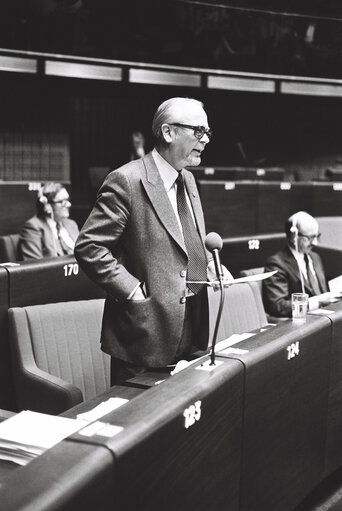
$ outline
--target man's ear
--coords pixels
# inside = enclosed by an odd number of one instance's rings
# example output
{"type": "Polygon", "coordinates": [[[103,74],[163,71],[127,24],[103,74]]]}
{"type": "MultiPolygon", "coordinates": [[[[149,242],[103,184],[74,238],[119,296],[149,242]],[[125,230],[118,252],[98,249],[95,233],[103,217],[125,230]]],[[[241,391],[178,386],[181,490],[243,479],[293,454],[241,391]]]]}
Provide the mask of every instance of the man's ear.
{"type": "Polygon", "coordinates": [[[161,127],[161,129],[165,142],[170,143],[172,142],[172,131],[170,125],[166,123],[164,123],[161,127]]]}

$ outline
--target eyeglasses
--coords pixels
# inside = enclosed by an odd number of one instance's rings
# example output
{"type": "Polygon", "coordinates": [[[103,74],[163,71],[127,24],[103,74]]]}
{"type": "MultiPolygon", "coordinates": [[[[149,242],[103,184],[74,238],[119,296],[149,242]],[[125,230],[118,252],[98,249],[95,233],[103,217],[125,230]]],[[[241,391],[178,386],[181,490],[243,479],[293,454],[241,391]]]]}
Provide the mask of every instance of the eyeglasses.
{"type": "Polygon", "coordinates": [[[69,199],[61,199],[63,200],[54,201],[50,201],[54,204],[59,204],[63,207],[65,207],[71,204],[69,199]]]}
{"type": "Polygon", "coordinates": [[[213,130],[209,128],[205,128],[204,126],[196,126],[178,123],[169,123],[172,125],[185,128],[192,129],[194,132],[194,136],[199,140],[201,140],[204,135],[207,135],[208,139],[210,140],[212,136],[213,132],[213,130]]]}
{"type": "Polygon", "coordinates": [[[311,242],[315,240],[319,240],[321,236],[321,233],[316,234],[318,235],[313,235],[311,236],[305,235],[301,233],[298,233],[298,236],[305,238],[309,241],[311,242]]]}

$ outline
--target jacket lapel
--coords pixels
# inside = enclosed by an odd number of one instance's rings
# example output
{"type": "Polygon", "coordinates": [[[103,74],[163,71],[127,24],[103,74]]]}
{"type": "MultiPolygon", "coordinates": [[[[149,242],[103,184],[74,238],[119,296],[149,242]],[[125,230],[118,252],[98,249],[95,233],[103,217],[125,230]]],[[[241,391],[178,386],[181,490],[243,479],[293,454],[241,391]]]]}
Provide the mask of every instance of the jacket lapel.
{"type": "Polygon", "coordinates": [[[310,256],[311,256],[313,262],[314,268],[321,292],[323,292],[327,291],[327,284],[326,286],[325,276],[322,270],[321,264],[319,264],[319,260],[316,253],[315,252],[311,252],[310,256]]]}
{"type": "MultiPolygon", "coordinates": [[[[288,268],[291,269],[292,277],[293,279],[298,281],[298,282],[301,287],[301,280],[299,267],[296,259],[288,247],[286,247],[285,251],[286,257],[286,261],[288,265],[288,268]]],[[[313,294],[308,286],[307,278],[306,280],[303,274],[304,289],[310,294],[313,294]]]]}
{"type": "Polygon", "coordinates": [[[144,167],[145,165],[146,175],[141,177],[142,183],[154,209],[161,222],[170,235],[181,248],[187,254],[183,238],[179,225],[172,207],[164,187],[164,185],[154,161],[151,152],[143,158],[144,167]]]}

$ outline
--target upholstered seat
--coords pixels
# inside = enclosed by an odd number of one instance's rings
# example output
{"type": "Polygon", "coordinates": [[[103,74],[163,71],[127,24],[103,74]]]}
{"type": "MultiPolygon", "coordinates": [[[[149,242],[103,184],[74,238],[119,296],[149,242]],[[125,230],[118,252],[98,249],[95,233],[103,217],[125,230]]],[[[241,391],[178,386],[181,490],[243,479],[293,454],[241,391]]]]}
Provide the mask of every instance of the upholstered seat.
{"type": "MultiPolygon", "coordinates": [[[[254,267],[256,268],[251,268],[243,270],[240,271],[239,276],[242,277],[264,273],[264,267],[254,267]]],[[[262,281],[257,281],[249,284],[254,284],[254,286],[255,292],[259,293],[261,302],[263,305],[262,290],[262,281]]],[[[270,316],[270,315],[266,313],[266,316],[269,323],[279,323],[287,320],[288,318],[270,316]]]]}
{"type": "Polygon", "coordinates": [[[12,354],[14,379],[18,409],[28,409],[57,414],[108,389],[110,385],[110,357],[100,350],[100,333],[102,313],[104,304],[104,299],[93,299],[23,307],[9,309],[9,337],[12,354]]]}
{"type": "Polygon", "coordinates": [[[7,262],[16,262],[20,260],[18,248],[20,235],[18,234],[10,234],[8,235],[0,236],[0,263],[7,262]]]}
{"type": "MultiPolygon", "coordinates": [[[[225,300],[220,325],[218,330],[217,341],[225,339],[233,334],[237,334],[251,331],[263,327],[268,323],[257,282],[245,283],[235,284],[230,287],[225,289],[225,300]]],[[[208,292],[209,298],[210,324],[210,344],[212,339],[220,300],[220,292],[209,288],[208,292]]]]}

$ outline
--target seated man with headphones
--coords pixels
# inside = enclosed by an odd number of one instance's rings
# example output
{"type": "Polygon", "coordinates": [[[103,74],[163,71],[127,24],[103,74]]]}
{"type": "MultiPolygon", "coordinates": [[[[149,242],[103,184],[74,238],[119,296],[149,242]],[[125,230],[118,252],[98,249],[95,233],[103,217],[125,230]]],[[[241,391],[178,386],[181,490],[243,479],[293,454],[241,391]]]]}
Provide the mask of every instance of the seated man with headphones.
{"type": "Polygon", "coordinates": [[[19,248],[19,252],[21,259],[35,259],[61,256],[73,253],[75,242],[79,232],[76,222],[69,218],[69,210],[71,205],[68,192],[64,186],[60,183],[48,182],[38,192],[36,204],[37,213],[26,222],[20,234],[19,248]]]}
{"type": "Polygon", "coordinates": [[[309,310],[319,307],[320,301],[318,296],[328,291],[324,269],[320,255],[311,250],[320,237],[318,221],[303,210],[292,215],[285,223],[285,231],[288,242],[287,246],[267,259],[265,265],[265,272],[277,270],[275,275],[263,281],[263,299],[266,312],[272,316],[281,317],[291,317],[292,313],[291,302],[291,293],[303,293],[309,294],[309,310]]]}

